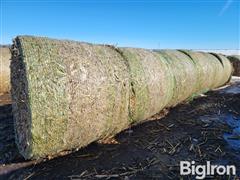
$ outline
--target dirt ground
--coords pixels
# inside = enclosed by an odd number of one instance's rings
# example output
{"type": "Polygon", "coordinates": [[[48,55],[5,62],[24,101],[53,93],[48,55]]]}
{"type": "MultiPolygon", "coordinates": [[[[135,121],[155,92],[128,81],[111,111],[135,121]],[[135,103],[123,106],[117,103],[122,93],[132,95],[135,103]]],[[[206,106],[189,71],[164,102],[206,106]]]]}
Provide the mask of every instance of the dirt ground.
{"type": "MultiPolygon", "coordinates": [[[[206,161],[211,161],[212,164],[218,164],[225,165],[229,164],[237,166],[237,177],[214,177],[218,179],[239,179],[240,173],[240,79],[232,82],[230,86],[214,91],[209,92],[189,102],[186,102],[163,112],[153,117],[154,121],[146,122],[128,129],[122,132],[112,139],[100,142],[96,142],[91,144],[87,147],[71,154],[50,160],[46,160],[42,162],[30,161],[25,161],[18,153],[14,141],[14,135],[11,111],[11,105],[0,106],[0,165],[0,179],[95,179],[179,179],[179,164],[181,160],[196,161],[196,164],[206,164],[206,161]],[[162,117],[163,113],[167,116],[162,117]]],[[[185,176],[181,179],[194,179],[194,176],[185,176]]]]}

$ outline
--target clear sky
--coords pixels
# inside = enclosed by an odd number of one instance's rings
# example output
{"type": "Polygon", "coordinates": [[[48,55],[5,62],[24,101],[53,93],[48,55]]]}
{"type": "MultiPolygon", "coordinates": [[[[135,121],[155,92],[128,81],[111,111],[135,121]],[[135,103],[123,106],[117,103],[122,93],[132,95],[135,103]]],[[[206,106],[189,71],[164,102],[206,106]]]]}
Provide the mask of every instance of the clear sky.
{"type": "Polygon", "coordinates": [[[69,39],[88,42],[113,44],[119,46],[124,46],[148,48],[175,48],[198,49],[239,49],[240,45],[240,0],[204,0],[206,1],[188,0],[181,1],[173,0],[151,0],[147,1],[141,0],[119,0],[113,1],[107,0],[101,1],[85,0],[81,1],[73,0],[62,0],[58,1],[54,0],[1,0],[1,44],[10,44],[13,38],[18,35],[31,35],[44,36],[61,39],[69,39]]]}

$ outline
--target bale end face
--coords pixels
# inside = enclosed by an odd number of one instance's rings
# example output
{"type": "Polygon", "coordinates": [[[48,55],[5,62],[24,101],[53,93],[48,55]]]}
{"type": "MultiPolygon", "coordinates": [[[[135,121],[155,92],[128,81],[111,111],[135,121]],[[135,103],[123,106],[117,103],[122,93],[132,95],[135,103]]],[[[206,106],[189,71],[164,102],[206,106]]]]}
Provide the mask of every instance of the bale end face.
{"type": "Polygon", "coordinates": [[[16,38],[11,48],[12,53],[11,70],[11,92],[13,103],[12,105],[14,117],[15,135],[16,135],[15,140],[21,154],[27,159],[31,158],[31,144],[32,142],[30,129],[31,123],[31,111],[29,102],[28,89],[28,81],[26,75],[26,69],[24,59],[23,60],[21,49],[19,45],[20,42],[18,38],[16,38]]]}
{"type": "Polygon", "coordinates": [[[12,48],[11,77],[11,92],[13,103],[13,113],[16,143],[20,152],[24,157],[26,159],[36,159],[40,157],[52,156],[57,154],[63,150],[71,149],[71,147],[67,148],[67,141],[63,135],[66,129],[68,117],[67,111],[69,110],[67,102],[68,98],[66,91],[66,81],[65,70],[62,64],[62,59],[58,50],[59,46],[58,41],[50,40],[46,38],[36,38],[29,36],[20,36],[15,39],[12,48]]]}

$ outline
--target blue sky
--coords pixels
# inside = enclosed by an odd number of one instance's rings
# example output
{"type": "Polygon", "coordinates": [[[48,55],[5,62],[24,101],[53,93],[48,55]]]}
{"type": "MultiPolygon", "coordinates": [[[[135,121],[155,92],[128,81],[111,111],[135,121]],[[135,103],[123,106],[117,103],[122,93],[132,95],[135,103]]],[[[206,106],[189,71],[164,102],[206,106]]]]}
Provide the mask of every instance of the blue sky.
{"type": "Polygon", "coordinates": [[[182,1],[172,0],[168,1],[164,0],[151,0],[147,1],[139,0],[93,1],[62,0],[58,1],[52,0],[38,0],[34,1],[26,0],[1,0],[1,44],[10,44],[13,38],[18,35],[31,35],[44,36],[61,39],[69,39],[88,42],[113,44],[119,46],[124,46],[148,48],[173,48],[196,49],[239,49],[240,45],[240,20],[239,16],[240,12],[240,1],[228,0],[209,0],[202,1],[192,0],[194,1],[186,0],[182,1]]]}

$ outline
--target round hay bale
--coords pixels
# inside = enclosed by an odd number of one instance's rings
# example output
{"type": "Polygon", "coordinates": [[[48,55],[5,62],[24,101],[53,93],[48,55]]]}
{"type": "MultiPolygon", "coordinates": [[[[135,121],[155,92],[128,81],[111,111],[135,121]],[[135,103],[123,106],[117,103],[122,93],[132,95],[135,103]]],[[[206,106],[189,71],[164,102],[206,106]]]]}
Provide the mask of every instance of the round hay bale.
{"type": "Polygon", "coordinates": [[[206,55],[206,53],[189,51],[185,51],[193,60],[198,68],[198,79],[197,92],[195,93],[199,93],[208,91],[211,87],[212,86],[215,72],[213,64],[206,55]]]}
{"type": "Polygon", "coordinates": [[[210,55],[213,55],[218,61],[219,62],[215,62],[215,66],[217,66],[218,64],[218,68],[215,69],[219,71],[217,73],[216,75],[217,80],[218,78],[218,82],[216,79],[216,83],[215,83],[213,88],[216,88],[221,86],[224,85],[230,81],[233,70],[232,64],[230,62],[225,56],[220,54],[214,53],[210,53],[210,55]],[[222,67],[220,69],[219,66],[222,67]],[[220,65],[221,64],[221,66],[220,65]]]}
{"type": "Polygon", "coordinates": [[[181,102],[186,99],[194,93],[196,92],[197,79],[198,77],[196,66],[192,60],[192,59],[183,53],[180,52],[176,50],[161,50],[157,52],[165,58],[170,67],[170,71],[172,72],[174,80],[174,85],[173,96],[171,100],[168,104],[168,106],[174,106],[180,102],[181,102]]]}
{"type": "Polygon", "coordinates": [[[225,58],[220,55],[206,53],[202,52],[198,52],[185,50],[180,50],[184,53],[185,53],[191,57],[195,63],[197,67],[198,71],[198,83],[197,88],[198,86],[196,93],[200,93],[205,92],[211,89],[213,89],[225,84],[229,79],[231,76],[231,67],[229,63],[226,58],[225,58]]]}
{"type": "Polygon", "coordinates": [[[130,109],[130,115],[132,122],[137,122],[142,121],[157,113],[165,107],[172,98],[173,92],[173,79],[171,71],[163,56],[151,51],[143,49],[125,48],[120,48],[120,50],[128,62],[130,70],[131,84],[130,109]],[[159,96],[161,98],[155,98],[159,96]]]}
{"type": "Polygon", "coordinates": [[[213,89],[214,88],[219,87],[219,84],[222,85],[222,79],[225,74],[224,73],[224,66],[222,61],[216,56],[212,54],[206,53],[205,52],[206,59],[208,59],[208,65],[213,68],[213,76],[211,86],[210,85],[209,89],[213,89]]]}
{"type": "Polygon", "coordinates": [[[240,55],[233,55],[231,56],[226,57],[230,60],[230,61],[233,67],[233,75],[236,76],[240,76],[240,55]]]}
{"type": "Polygon", "coordinates": [[[7,47],[0,47],[0,94],[5,94],[10,92],[10,60],[11,56],[10,49],[7,47]]]}
{"type": "Polygon", "coordinates": [[[64,150],[69,150],[79,148],[87,145],[92,142],[105,137],[113,135],[126,128],[130,123],[128,114],[129,102],[129,76],[128,67],[126,62],[119,53],[109,46],[93,45],[85,43],[80,43],[72,41],[62,41],[45,38],[38,38],[27,36],[20,36],[15,39],[13,51],[13,58],[11,64],[11,75],[13,106],[13,114],[15,123],[16,141],[21,154],[27,159],[33,158],[44,157],[48,155],[55,155],[64,150]]]}

